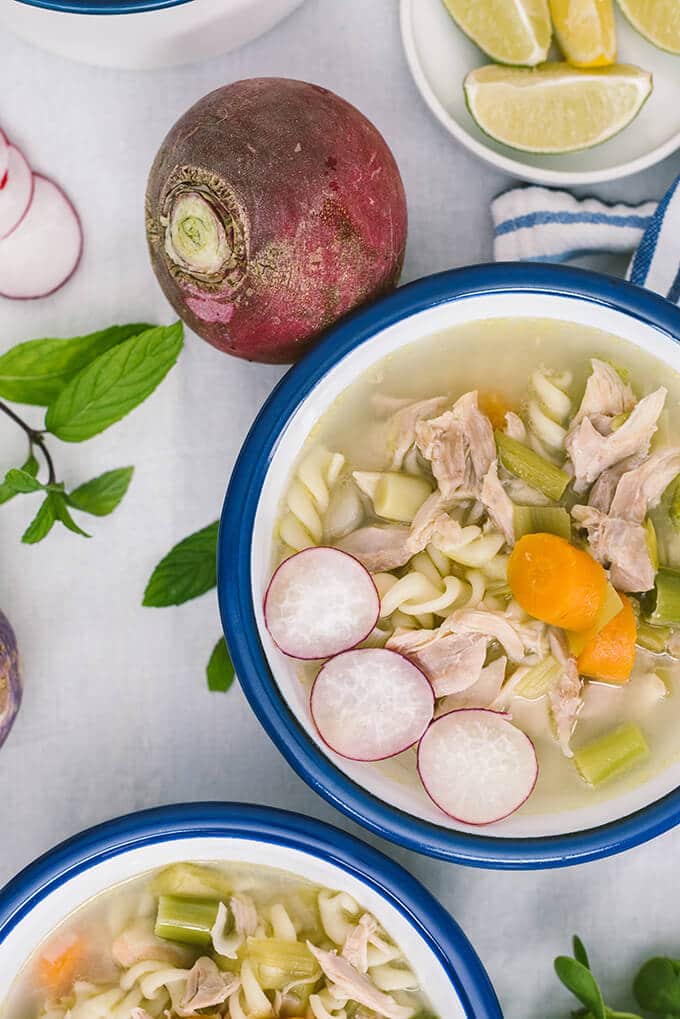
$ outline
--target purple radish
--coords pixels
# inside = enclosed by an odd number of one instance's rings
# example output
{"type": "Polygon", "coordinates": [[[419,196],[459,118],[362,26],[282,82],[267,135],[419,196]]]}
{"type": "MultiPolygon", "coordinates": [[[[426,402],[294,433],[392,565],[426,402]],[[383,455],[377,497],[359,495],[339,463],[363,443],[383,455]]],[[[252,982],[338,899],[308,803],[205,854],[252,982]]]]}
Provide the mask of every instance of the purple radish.
{"type": "Polygon", "coordinates": [[[538,777],[538,764],[534,744],[523,731],[514,726],[505,714],[486,709],[471,708],[452,711],[434,721],[421,740],[418,752],[418,771],[426,791],[435,804],[445,813],[459,822],[471,825],[484,825],[499,821],[516,811],[531,795],[538,777]]]}
{"type": "Polygon", "coordinates": [[[313,685],[310,700],[312,718],[323,741],[334,751],[344,757],[363,762],[376,761],[395,756],[417,743],[431,721],[434,710],[434,694],[430,683],[418,667],[397,652],[379,648],[365,648],[345,652],[329,660],[321,669],[313,685]]]}
{"type": "Polygon", "coordinates": [[[265,596],[264,612],[267,629],[280,650],[288,656],[306,660],[323,659],[354,647],[366,639],[375,626],[379,617],[380,602],[377,590],[370,574],[354,557],[333,547],[316,547],[306,549],[285,560],[275,572],[265,596]]]}
{"type": "Polygon", "coordinates": [[[4,187],[0,189],[0,241],[8,236],[22,221],[30,206],[34,191],[34,178],[30,166],[19,149],[10,144],[8,151],[7,177],[4,187]]]}
{"type": "Polygon", "coordinates": [[[35,173],[33,199],[24,220],[0,244],[0,295],[14,299],[32,299],[46,296],[58,289],[72,276],[79,262],[82,250],[82,234],[80,222],[73,206],[62,190],[52,180],[35,173]]]}
{"type": "Polygon", "coordinates": [[[0,610],[0,747],[4,743],[14,722],[21,703],[22,691],[22,684],[19,668],[17,643],[12,627],[4,614],[0,610]]]}
{"type": "Polygon", "coordinates": [[[8,155],[9,144],[7,138],[1,128],[0,130],[0,191],[6,186],[8,174],[8,155]]]}

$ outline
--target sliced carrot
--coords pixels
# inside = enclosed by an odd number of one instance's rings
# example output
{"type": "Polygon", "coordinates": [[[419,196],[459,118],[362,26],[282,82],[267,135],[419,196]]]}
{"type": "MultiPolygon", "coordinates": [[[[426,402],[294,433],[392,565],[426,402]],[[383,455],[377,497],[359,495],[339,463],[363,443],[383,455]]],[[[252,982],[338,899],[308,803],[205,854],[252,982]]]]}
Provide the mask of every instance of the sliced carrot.
{"type": "Polygon", "coordinates": [[[514,597],[531,616],[556,626],[575,631],[585,630],[593,625],[602,607],[607,592],[607,577],[601,565],[585,552],[573,546],[564,538],[548,533],[532,533],[524,536],[518,541],[510,557],[508,569],[508,581],[514,597]]]}
{"type": "Polygon", "coordinates": [[[630,599],[621,594],[623,608],[586,646],[577,659],[578,668],[580,673],[593,679],[615,684],[624,684],[629,681],[635,661],[637,629],[636,620],[630,599]]]}
{"type": "Polygon", "coordinates": [[[494,429],[504,429],[505,425],[505,417],[506,413],[512,410],[512,406],[498,391],[492,390],[480,391],[478,394],[478,405],[480,410],[489,418],[494,429]]]}
{"type": "Polygon", "coordinates": [[[66,939],[60,939],[58,946],[52,947],[43,955],[38,964],[38,975],[41,983],[51,996],[57,998],[67,993],[79,975],[79,971],[82,965],[85,953],[84,945],[78,937],[74,935],[66,939]]]}

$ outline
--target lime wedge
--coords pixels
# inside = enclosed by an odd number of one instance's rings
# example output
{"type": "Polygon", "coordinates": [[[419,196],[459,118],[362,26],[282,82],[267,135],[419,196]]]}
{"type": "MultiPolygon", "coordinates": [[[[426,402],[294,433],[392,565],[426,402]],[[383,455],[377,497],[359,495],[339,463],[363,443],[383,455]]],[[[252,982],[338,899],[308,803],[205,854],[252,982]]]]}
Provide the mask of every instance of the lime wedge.
{"type": "Polygon", "coordinates": [[[606,66],[616,61],[616,30],[613,0],[550,0],[550,9],[556,36],[565,57],[570,64],[580,67],[606,66]]]}
{"type": "Polygon", "coordinates": [[[493,60],[506,64],[533,66],[545,60],[550,46],[552,30],[548,5],[548,0],[443,0],[447,9],[460,28],[493,60]]]}
{"type": "Polygon", "coordinates": [[[465,78],[464,87],[468,109],[480,128],[494,139],[514,148],[536,153],[556,154],[574,151],[601,143],[619,132],[633,120],[652,90],[652,79],[649,73],[637,67],[622,64],[588,70],[578,70],[565,63],[547,63],[536,69],[511,68],[488,65],[474,70],[465,78]]]}
{"type": "Polygon", "coordinates": [[[636,30],[642,34],[648,41],[660,48],[680,55],[680,3],[676,0],[618,0],[621,10],[636,30]]]}

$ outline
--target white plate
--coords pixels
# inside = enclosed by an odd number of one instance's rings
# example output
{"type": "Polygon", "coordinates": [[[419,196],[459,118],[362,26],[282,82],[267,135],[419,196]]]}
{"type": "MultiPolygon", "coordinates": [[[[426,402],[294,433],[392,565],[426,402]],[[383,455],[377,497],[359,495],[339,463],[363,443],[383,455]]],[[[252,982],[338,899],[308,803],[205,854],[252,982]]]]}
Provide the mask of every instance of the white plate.
{"type": "Polygon", "coordinates": [[[479,157],[504,171],[536,183],[565,186],[596,183],[626,176],[651,166],[680,148],[680,57],[658,50],[636,32],[617,10],[618,61],[638,65],[653,73],[654,91],[635,121],[615,138],[591,149],[559,156],[544,156],[515,150],[491,139],[477,127],[467,110],[462,87],[463,79],[471,69],[490,62],[488,57],[458,28],[440,0],[401,0],[401,22],[403,42],[413,77],[428,106],[449,132],[479,157]]]}

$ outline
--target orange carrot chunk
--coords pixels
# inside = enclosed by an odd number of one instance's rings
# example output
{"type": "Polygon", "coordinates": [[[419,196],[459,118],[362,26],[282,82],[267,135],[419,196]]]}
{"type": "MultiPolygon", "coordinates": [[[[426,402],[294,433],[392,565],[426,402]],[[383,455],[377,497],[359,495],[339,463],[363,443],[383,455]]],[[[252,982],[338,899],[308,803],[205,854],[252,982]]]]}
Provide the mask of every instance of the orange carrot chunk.
{"type": "Polygon", "coordinates": [[[593,625],[602,607],[607,592],[607,579],[604,569],[588,554],[570,544],[566,539],[550,533],[532,533],[524,536],[518,541],[510,557],[508,569],[508,581],[514,597],[529,615],[553,625],[575,631],[585,630],[593,625]]]}
{"type": "Polygon", "coordinates": [[[79,971],[82,965],[84,956],[84,946],[76,935],[66,938],[59,938],[57,944],[49,947],[38,963],[38,974],[40,982],[49,993],[51,997],[57,998],[68,993],[76,980],[80,975],[79,971]]]}
{"type": "Polygon", "coordinates": [[[505,417],[506,413],[513,409],[510,403],[498,391],[492,390],[478,392],[478,405],[481,412],[487,416],[490,420],[494,429],[504,429],[505,425],[505,417]]]}
{"type": "Polygon", "coordinates": [[[630,678],[634,664],[637,630],[635,617],[630,599],[621,594],[623,608],[586,646],[577,659],[578,668],[580,673],[590,678],[612,684],[625,684],[630,678]]]}

